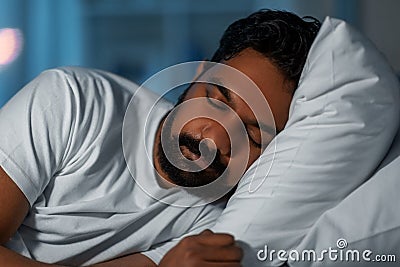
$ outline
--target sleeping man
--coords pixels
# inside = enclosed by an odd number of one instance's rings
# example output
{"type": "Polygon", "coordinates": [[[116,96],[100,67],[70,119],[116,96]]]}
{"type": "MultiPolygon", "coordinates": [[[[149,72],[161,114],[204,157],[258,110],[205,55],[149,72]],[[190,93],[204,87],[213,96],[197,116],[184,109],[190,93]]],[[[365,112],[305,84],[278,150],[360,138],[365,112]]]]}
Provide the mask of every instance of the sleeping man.
{"type": "Polygon", "coordinates": [[[289,107],[310,47],[321,25],[316,20],[306,21],[289,12],[263,10],[235,22],[226,30],[210,62],[222,63],[201,69],[198,81],[190,85],[174,107],[154,94],[118,76],[101,71],[76,68],[61,68],[44,72],[25,87],[0,110],[0,266],[77,266],[82,265],[115,266],[239,266],[242,255],[232,236],[208,231],[224,207],[224,198],[200,205],[202,195],[191,197],[191,189],[209,185],[223,177],[229,182],[234,175],[239,177],[260,155],[275,133],[283,129],[287,120],[289,107]],[[234,70],[243,74],[256,86],[244,88],[228,73],[234,70]],[[257,110],[272,112],[272,118],[256,116],[257,110]],[[204,82],[206,75],[218,78],[218,82],[204,82]],[[240,173],[235,168],[239,165],[244,165],[240,173]]]}

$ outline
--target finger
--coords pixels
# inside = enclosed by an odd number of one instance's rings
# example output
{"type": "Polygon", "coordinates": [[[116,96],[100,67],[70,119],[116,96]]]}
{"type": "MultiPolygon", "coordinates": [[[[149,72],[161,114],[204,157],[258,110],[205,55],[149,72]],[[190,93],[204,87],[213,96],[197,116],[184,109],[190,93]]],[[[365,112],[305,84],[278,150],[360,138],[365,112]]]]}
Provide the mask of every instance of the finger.
{"type": "Polygon", "coordinates": [[[211,230],[207,229],[206,229],[199,234],[200,235],[209,235],[214,234],[211,230]]]}
{"type": "Polygon", "coordinates": [[[219,233],[212,233],[210,230],[210,233],[208,232],[203,233],[197,236],[196,238],[198,242],[204,245],[219,246],[225,246],[234,245],[235,241],[233,236],[229,234],[219,233]]]}
{"type": "Polygon", "coordinates": [[[223,247],[208,247],[204,248],[203,257],[204,260],[214,262],[240,262],[243,257],[243,253],[242,249],[238,246],[225,246],[223,247]]]}

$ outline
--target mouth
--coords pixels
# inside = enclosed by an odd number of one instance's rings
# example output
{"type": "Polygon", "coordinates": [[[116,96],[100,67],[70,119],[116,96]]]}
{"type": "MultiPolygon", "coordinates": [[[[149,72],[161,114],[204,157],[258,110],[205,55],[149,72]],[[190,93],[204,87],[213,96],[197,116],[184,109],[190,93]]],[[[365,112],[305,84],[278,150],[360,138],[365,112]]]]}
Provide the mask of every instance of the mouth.
{"type": "Polygon", "coordinates": [[[211,163],[207,161],[204,157],[202,157],[198,154],[194,152],[193,152],[188,148],[183,146],[183,148],[181,145],[181,150],[184,157],[189,160],[193,161],[198,167],[204,170],[205,169],[209,166],[210,166],[211,163]]]}
{"type": "Polygon", "coordinates": [[[194,161],[198,160],[200,158],[200,154],[199,154],[196,152],[192,151],[186,146],[180,146],[180,151],[181,149],[182,154],[185,158],[189,160],[194,161]]]}
{"type": "MultiPolygon", "coordinates": [[[[191,161],[203,170],[207,169],[209,171],[214,171],[217,169],[222,169],[223,164],[217,150],[214,154],[212,150],[208,145],[207,142],[202,142],[184,134],[179,136],[179,147],[182,154],[185,158],[191,161]],[[200,146],[204,153],[204,156],[200,151],[200,146]]],[[[227,166],[223,166],[224,169],[227,166]]]]}

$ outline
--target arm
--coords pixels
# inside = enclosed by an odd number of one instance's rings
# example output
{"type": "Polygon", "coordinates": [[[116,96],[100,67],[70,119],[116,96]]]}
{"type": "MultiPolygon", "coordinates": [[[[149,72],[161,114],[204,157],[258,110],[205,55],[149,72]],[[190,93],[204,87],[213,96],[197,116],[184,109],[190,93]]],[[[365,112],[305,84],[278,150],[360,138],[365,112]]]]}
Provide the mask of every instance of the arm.
{"type": "Polygon", "coordinates": [[[16,253],[2,246],[7,242],[20,226],[29,209],[29,205],[27,200],[24,195],[17,186],[0,166],[0,266],[17,267],[23,266],[30,267],[41,267],[52,266],[56,267],[56,265],[51,265],[34,261],[16,253]]]}
{"type": "Polygon", "coordinates": [[[154,262],[144,255],[142,254],[133,254],[131,255],[130,255],[119,258],[109,261],[93,265],[93,266],[90,267],[157,267],[157,266],[154,262]]]}
{"type": "MultiPolygon", "coordinates": [[[[242,250],[236,245],[233,236],[226,234],[215,234],[208,230],[204,230],[201,234],[197,235],[188,236],[184,238],[173,248],[165,255],[158,266],[161,267],[174,267],[178,266],[183,267],[193,267],[197,266],[206,267],[241,267],[240,262],[243,255],[242,250]]],[[[155,263],[147,257],[142,254],[134,254],[110,261],[94,265],[91,267],[158,267],[155,263]]]]}
{"type": "Polygon", "coordinates": [[[44,72],[24,87],[0,109],[0,250],[0,266],[49,266],[48,264],[35,262],[6,248],[5,244],[20,226],[27,214],[30,207],[42,193],[53,176],[59,169],[62,164],[71,130],[74,112],[72,108],[74,104],[71,89],[65,75],[58,69],[44,72]]]}

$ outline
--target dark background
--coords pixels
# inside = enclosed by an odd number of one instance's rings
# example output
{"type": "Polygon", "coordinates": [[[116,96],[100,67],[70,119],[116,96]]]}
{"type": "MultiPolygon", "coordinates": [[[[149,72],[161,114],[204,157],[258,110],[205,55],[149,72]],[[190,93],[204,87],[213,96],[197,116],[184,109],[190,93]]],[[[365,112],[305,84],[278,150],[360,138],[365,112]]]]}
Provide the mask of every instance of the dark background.
{"type": "Polygon", "coordinates": [[[312,15],[322,20],[327,15],[344,19],[350,22],[368,36],[386,56],[396,72],[400,74],[400,14],[400,1],[395,0],[210,0],[0,0],[0,107],[25,84],[46,69],[66,65],[76,65],[104,69],[124,76],[138,83],[142,82],[156,72],[170,65],[191,60],[200,60],[211,57],[225,28],[233,21],[261,8],[284,9],[302,15],[312,15]]]}

